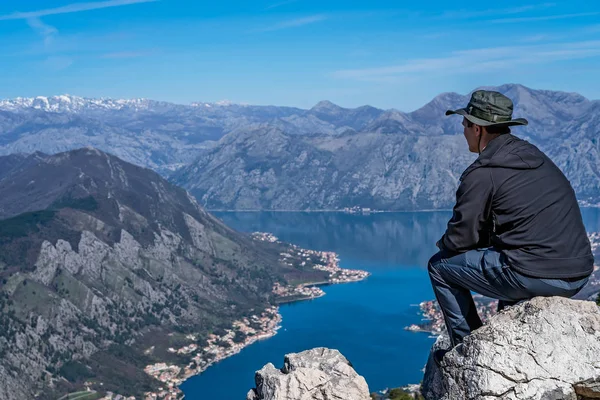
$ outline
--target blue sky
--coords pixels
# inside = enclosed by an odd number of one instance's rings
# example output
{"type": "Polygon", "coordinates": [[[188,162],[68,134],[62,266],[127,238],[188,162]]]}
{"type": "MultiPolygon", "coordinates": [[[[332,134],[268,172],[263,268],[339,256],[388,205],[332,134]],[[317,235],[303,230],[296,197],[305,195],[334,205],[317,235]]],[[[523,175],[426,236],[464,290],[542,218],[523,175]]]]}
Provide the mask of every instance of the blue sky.
{"type": "Polygon", "coordinates": [[[460,2],[432,1],[409,2],[380,0],[363,1],[267,0],[244,1],[132,0],[79,1],[75,0],[22,0],[0,2],[0,98],[69,94],[87,97],[148,98],[184,103],[227,99],[235,102],[310,107],[320,100],[327,99],[343,106],[352,107],[366,104],[409,111],[419,107],[441,92],[453,91],[465,93],[478,86],[519,83],[535,88],[578,92],[591,99],[600,99],[600,3],[587,0],[524,2],[520,1],[485,2],[464,0],[460,2]]]}

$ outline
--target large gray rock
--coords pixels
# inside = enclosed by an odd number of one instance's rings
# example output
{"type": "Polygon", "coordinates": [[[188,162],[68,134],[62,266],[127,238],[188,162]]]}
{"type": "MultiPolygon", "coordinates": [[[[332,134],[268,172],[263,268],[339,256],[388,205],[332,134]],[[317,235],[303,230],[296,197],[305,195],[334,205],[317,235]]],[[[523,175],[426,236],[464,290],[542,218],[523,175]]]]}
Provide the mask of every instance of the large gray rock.
{"type": "MultiPolygon", "coordinates": [[[[441,370],[429,357],[423,384],[423,394],[427,399],[444,400],[456,399],[559,400],[585,398],[599,398],[597,379],[600,375],[600,311],[593,302],[573,300],[558,297],[548,298],[538,297],[505,310],[492,318],[489,323],[466,338],[464,344],[454,349],[445,356],[441,370]]],[[[441,337],[432,350],[447,346],[447,337],[441,337]]]]}
{"type": "Polygon", "coordinates": [[[339,351],[325,348],[316,348],[304,352],[285,355],[284,367],[280,370],[270,363],[257,372],[255,377],[256,388],[250,390],[246,400],[369,400],[370,398],[368,386],[364,378],[356,373],[351,364],[339,351]]]}

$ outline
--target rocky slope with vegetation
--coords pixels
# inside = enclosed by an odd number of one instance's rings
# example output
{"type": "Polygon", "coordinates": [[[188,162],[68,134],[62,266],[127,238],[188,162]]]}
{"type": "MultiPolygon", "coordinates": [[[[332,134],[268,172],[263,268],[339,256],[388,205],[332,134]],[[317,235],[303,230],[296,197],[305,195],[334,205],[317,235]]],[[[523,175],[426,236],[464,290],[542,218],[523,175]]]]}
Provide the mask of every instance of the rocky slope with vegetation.
{"type": "Polygon", "coordinates": [[[156,361],[185,366],[189,357],[166,350],[192,344],[203,347],[211,334],[220,335],[240,318],[260,314],[276,301],[272,289],[276,283],[283,285],[326,280],[328,272],[312,269],[312,260],[294,261],[295,250],[285,243],[264,241],[234,231],[203,210],[186,191],[171,184],[152,171],[130,164],[91,147],[49,156],[39,153],[28,156],[0,157],[0,277],[0,398],[9,400],[31,398],[54,399],[85,386],[100,392],[108,391],[141,397],[145,392],[156,390],[160,383],[142,370],[156,361]],[[281,258],[283,252],[289,254],[284,263],[281,258]]]}

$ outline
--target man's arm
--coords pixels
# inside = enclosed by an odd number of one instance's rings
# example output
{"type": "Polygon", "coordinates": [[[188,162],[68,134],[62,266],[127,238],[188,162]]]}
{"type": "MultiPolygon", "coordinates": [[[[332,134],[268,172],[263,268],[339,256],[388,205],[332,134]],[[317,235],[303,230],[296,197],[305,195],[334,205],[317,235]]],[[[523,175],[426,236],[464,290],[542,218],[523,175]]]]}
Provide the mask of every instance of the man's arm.
{"type": "Polygon", "coordinates": [[[492,200],[493,183],[489,169],[485,168],[479,168],[466,175],[462,180],[456,193],[456,203],[453,210],[453,215],[448,223],[446,232],[436,245],[442,250],[458,253],[489,245],[489,236],[487,232],[492,200]]]}

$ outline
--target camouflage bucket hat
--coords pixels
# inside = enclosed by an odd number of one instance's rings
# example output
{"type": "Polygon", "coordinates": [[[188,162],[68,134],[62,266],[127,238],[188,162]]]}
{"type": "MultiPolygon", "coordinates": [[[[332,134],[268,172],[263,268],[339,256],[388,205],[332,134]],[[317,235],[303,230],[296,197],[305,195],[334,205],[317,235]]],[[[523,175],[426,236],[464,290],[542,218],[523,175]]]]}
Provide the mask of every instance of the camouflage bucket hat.
{"type": "Polygon", "coordinates": [[[500,126],[527,125],[528,121],[523,118],[512,119],[513,107],[513,102],[506,96],[496,91],[480,90],[476,90],[472,95],[468,105],[464,108],[446,111],[446,115],[458,114],[463,116],[472,123],[482,126],[500,126]]]}

